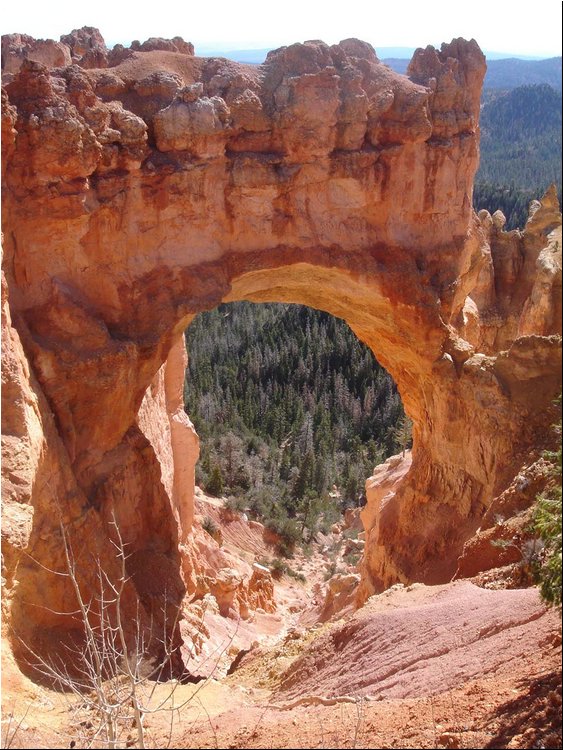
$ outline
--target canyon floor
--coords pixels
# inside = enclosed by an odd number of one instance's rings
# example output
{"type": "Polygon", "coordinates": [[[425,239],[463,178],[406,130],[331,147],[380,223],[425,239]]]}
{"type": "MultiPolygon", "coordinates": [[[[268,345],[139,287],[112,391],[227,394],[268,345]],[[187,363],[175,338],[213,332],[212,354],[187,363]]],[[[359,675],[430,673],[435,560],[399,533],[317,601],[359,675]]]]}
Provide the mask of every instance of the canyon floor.
{"type": "MultiPolygon", "coordinates": [[[[257,612],[243,625],[214,614],[205,622],[210,635],[207,677],[196,684],[162,683],[156,686],[152,705],[163,703],[163,709],[145,717],[146,747],[239,748],[374,748],[378,747],[447,748],[561,748],[561,619],[558,611],[545,609],[535,588],[505,589],[506,571],[438,586],[396,586],[371,598],[355,613],[343,584],[327,597],[327,578],[336,568],[345,584],[353,568],[343,555],[354,535],[339,531],[288,561],[292,571],[303,574],[305,583],[285,574],[274,584],[277,607],[274,613],[257,612]]],[[[95,719],[70,699],[28,680],[18,669],[5,643],[2,662],[2,747],[86,747],[95,719]]],[[[257,527],[240,518],[222,524],[223,546],[231,556],[247,563],[267,559],[272,550],[265,545],[257,527]]],[[[198,495],[198,512],[220,522],[220,502],[198,495]]],[[[132,726],[119,746],[135,746],[135,730],[132,726]]]]}

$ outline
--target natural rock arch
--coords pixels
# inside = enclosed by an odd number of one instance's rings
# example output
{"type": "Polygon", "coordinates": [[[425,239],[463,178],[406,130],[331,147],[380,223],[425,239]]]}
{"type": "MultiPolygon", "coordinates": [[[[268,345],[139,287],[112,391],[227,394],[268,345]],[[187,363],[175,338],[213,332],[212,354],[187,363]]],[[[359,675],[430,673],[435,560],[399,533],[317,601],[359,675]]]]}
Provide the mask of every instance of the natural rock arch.
{"type": "Polygon", "coordinates": [[[417,50],[405,78],[382,65],[369,45],[352,39],[331,47],[314,41],[277,50],[259,68],[194,56],[162,47],[128,53],[117,65],[86,70],[76,65],[50,70],[29,58],[10,77],[3,100],[4,334],[3,467],[7,525],[3,548],[8,591],[13,592],[12,616],[21,628],[64,629],[69,623],[54,614],[68,604],[69,590],[48,582],[36,559],[52,567],[62,564],[59,516],[80,546],[104,558],[110,514],[115,512],[132,555],[130,565],[135,590],[148,611],[167,583],[173,607],[197,587],[198,553],[190,538],[193,468],[198,444],[180,400],[185,365],[182,332],[196,313],[233,300],[300,302],[343,317],[394,377],[415,429],[411,468],[386,465],[371,484],[364,519],[367,535],[359,599],[397,580],[445,581],[455,572],[457,557],[491,501],[512,480],[530,446],[536,446],[560,380],[560,242],[555,241],[561,217],[553,191],[535,208],[524,232],[503,233],[500,215],[475,217],[471,207],[472,183],[478,160],[478,112],[485,61],[476,43],[459,39],[440,49],[417,50]],[[25,608],[48,597],[52,614],[25,608]]]}

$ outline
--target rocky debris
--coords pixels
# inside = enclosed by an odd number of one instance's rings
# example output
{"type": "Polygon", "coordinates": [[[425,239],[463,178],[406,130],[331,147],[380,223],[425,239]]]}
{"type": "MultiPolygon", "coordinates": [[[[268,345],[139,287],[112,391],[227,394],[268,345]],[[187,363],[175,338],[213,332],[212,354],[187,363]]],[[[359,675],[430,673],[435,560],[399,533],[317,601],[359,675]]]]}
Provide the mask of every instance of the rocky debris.
{"type": "Polygon", "coordinates": [[[343,526],[345,530],[351,529],[352,530],[362,531],[364,527],[361,520],[361,508],[347,508],[344,513],[343,526]]]}
{"type": "Polygon", "coordinates": [[[514,574],[519,573],[512,576],[512,585],[521,587],[532,585],[533,581],[532,573],[534,564],[541,550],[541,545],[529,529],[531,521],[530,513],[499,523],[492,528],[482,531],[478,531],[466,544],[455,575],[456,579],[473,577],[482,572],[512,565],[514,574]]]}
{"type": "Polygon", "coordinates": [[[205,527],[206,519],[210,521],[209,517],[204,518],[196,515],[194,519],[195,523],[200,523],[213,540],[217,543],[219,547],[222,547],[224,542],[223,535],[221,527],[215,525],[211,528],[205,527]]]}
{"type": "Polygon", "coordinates": [[[527,510],[533,505],[538,495],[545,490],[549,477],[549,462],[542,456],[520,470],[508,487],[492,502],[483,517],[480,530],[490,529],[502,522],[527,510]]]}
{"type": "Polygon", "coordinates": [[[462,747],[462,741],[458,733],[452,732],[442,732],[438,737],[438,747],[449,748],[453,750],[462,747]]]}
{"type": "MultiPolygon", "coordinates": [[[[273,645],[259,644],[248,637],[232,640],[232,631],[224,633],[225,640],[199,643],[199,658],[192,660],[194,680],[211,673],[214,678],[197,682],[161,682],[154,687],[157,704],[173,690],[180,718],[170,726],[168,714],[152,713],[147,720],[151,738],[158,743],[167,737],[175,747],[314,747],[321,737],[327,746],[393,747],[462,747],[561,748],[561,651],[560,620],[553,611],[519,628],[501,627],[505,601],[499,602],[497,628],[481,637],[490,647],[473,654],[471,678],[460,659],[460,648],[442,648],[448,628],[437,622],[438,647],[431,660],[435,675],[443,675],[445,688],[441,690],[436,677],[431,678],[427,692],[419,679],[422,664],[414,659],[420,637],[422,662],[428,652],[426,618],[418,629],[422,601],[413,600],[414,608],[396,598],[426,590],[417,586],[409,592],[402,588],[374,601],[387,602],[387,615],[401,615],[409,637],[387,649],[391,628],[385,632],[383,643],[389,670],[395,674],[401,689],[413,678],[416,694],[409,697],[385,699],[368,688],[367,694],[338,693],[331,698],[329,686],[290,699],[278,689],[280,680],[304,654],[313,655],[319,642],[336,626],[324,626],[310,632],[292,628],[273,645]],[[499,648],[506,661],[499,670],[499,648]],[[206,710],[198,716],[200,699],[206,710]],[[551,628],[546,626],[545,618],[551,619],[551,628]]],[[[3,652],[3,689],[3,729],[27,714],[18,738],[35,747],[55,747],[60,736],[72,737],[67,700],[59,704],[56,694],[28,681],[7,657],[7,648],[3,652]]],[[[327,668],[344,659],[341,670],[359,674],[358,662],[381,659],[376,643],[368,642],[368,655],[360,655],[362,642],[355,642],[356,649],[347,650],[344,642],[336,641],[319,671],[324,680],[327,668]]],[[[214,610],[209,596],[209,620],[202,625],[201,617],[183,621],[195,629],[216,629],[216,622],[231,623],[214,610]]],[[[456,615],[454,641],[459,640],[459,623],[456,615]]],[[[508,622],[514,622],[514,609],[508,606],[508,622]]],[[[469,620],[469,630],[474,633],[475,621],[469,620]]],[[[346,623],[336,625],[340,632],[346,623]]]]}
{"type": "Polygon", "coordinates": [[[365,540],[359,539],[347,538],[344,544],[343,553],[344,556],[356,553],[360,553],[363,552],[365,545],[365,540]]]}
{"type": "MultiPolygon", "coordinates": [[[[200,488],[196,487],[195,496],[195,508],[200,517],[208,516],[220,527],[223,539],[224,549],[229,551],[234,557],[244,559],[251,555],[253,560],[263,560],[272,556],[273,549],[263,541],[264,525],[259,522],[248,519],[245,515],[226,507],[223,500],[219,500],[206,496],[200,488]]],[[[250,576],[252,571],[248,566],[243,572],[250,576]]]]}
{"type": "Polygon", "coordinates": [[[346,609],[354,608],[355,598],[360,580],[360,575],[353,573],[347,574],[335,574],[326,582],[326,591],[319,617],[319,622],[325,622],[337,614],[342,617],[346,609]]]}
{"type": "Polygon", "coordinates": [[[238,520],[226,521],[223,515],[224,508],[220,502],[215,505],[199,491],[197,507],[203,512],[195,515],[193,532],[197,542],[194,561],[189,561],[198,572],[192,585],[196,602],[211,596],[216,603],[218,613],[224,617],[236,619],[240,616],[243,620],[252,621],[255,612],[276,613],[277,606],[273,580],[269,568],[256,562],[250,565],[245,560],[253,551],[263,556],[267,550],[260,545],[261,535],[259,531],[249,531],[247,522],[237,516],[238,520]],[[201,528],[201,524],[206,518],[212,528],[212,533],[201,528]]]}

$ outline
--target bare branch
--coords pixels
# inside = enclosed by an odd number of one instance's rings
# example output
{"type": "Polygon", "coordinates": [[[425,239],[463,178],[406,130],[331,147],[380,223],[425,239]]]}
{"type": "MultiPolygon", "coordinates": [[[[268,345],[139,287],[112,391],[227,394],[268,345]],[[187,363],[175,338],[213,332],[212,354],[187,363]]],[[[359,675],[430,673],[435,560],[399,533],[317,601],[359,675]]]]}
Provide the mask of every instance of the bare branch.
{"type": "MultiPolygon", "coordinates": [[[[164,712],[168,715],[167,746],[171,745],[174,728],[182,710],[190,703],[198,702],[214,727],[198,693],[208,684],[222,657],[235,638],[240,626],[240,616],[232,633],[204,660],[217,659],[209,677],[201,681],[185,700],[178,700],[179,680],[163,682],[171,671],[182,644],[177,637],[181,609],[171,599],[166,589],[158,606],[148,616],[137,597],[135,615],[130,615],[128,589],[131,580],[126,563],[131,558],[114,513],[108,523],[111,528],[110,542],[115,553],[113,567],[105,569],[100,559],[94,559],[94,567],[88,567],[92,578],[84,579],[79,573],[79,566],[67,531],[61,519],[60,529],[66,572],[55,571],[35,561],[46,572],[67,578],[78,607],[70,611],[57,611],[41,605],[35,605],[57,616],[71,618],[77,636],[62,644],[62,654],[46,657],[20,639],[30,664],[38,674],[50,681],[68,704],[73,732],[81,747],[101,747],[114,748],[134,745],[141,749],[147,746],[145,716],[164,712]],[[165,684],[163,693],[157,691],[157,686],[165,684]],[[133,728],[134,741],[129,736],[133,728]]],[[[11,722],[5,740],[13,744],[13,727],[11,722]]],[[[200,618],[203,625],[207,611],[205,607],[200,618]]],[[[215,747],[218,743],[214,729],[215,747]]]]}

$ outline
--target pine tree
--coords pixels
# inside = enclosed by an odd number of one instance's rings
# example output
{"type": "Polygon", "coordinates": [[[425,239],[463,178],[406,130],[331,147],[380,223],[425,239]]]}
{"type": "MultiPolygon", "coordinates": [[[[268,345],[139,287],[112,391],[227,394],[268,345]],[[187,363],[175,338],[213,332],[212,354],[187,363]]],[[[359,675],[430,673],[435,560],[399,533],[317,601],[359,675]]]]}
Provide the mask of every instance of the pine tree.
{"type": "Polygon", "coordinates": [[[220,467],[217,465],[215,465],[212,470],[211,475],[206,487],[206,491],[211,495],[218,497],[222,496],[224,491],[223,479],[220,467]]]}
{"type": "Polygon", "coordinates": [[[393,429],[392,432],[395,444],[402,452],[403,458],[406,450],[412,443],[412,430],[413,424],[411,419],[407,415],[403,415],[399,420],[393,429]]]}

